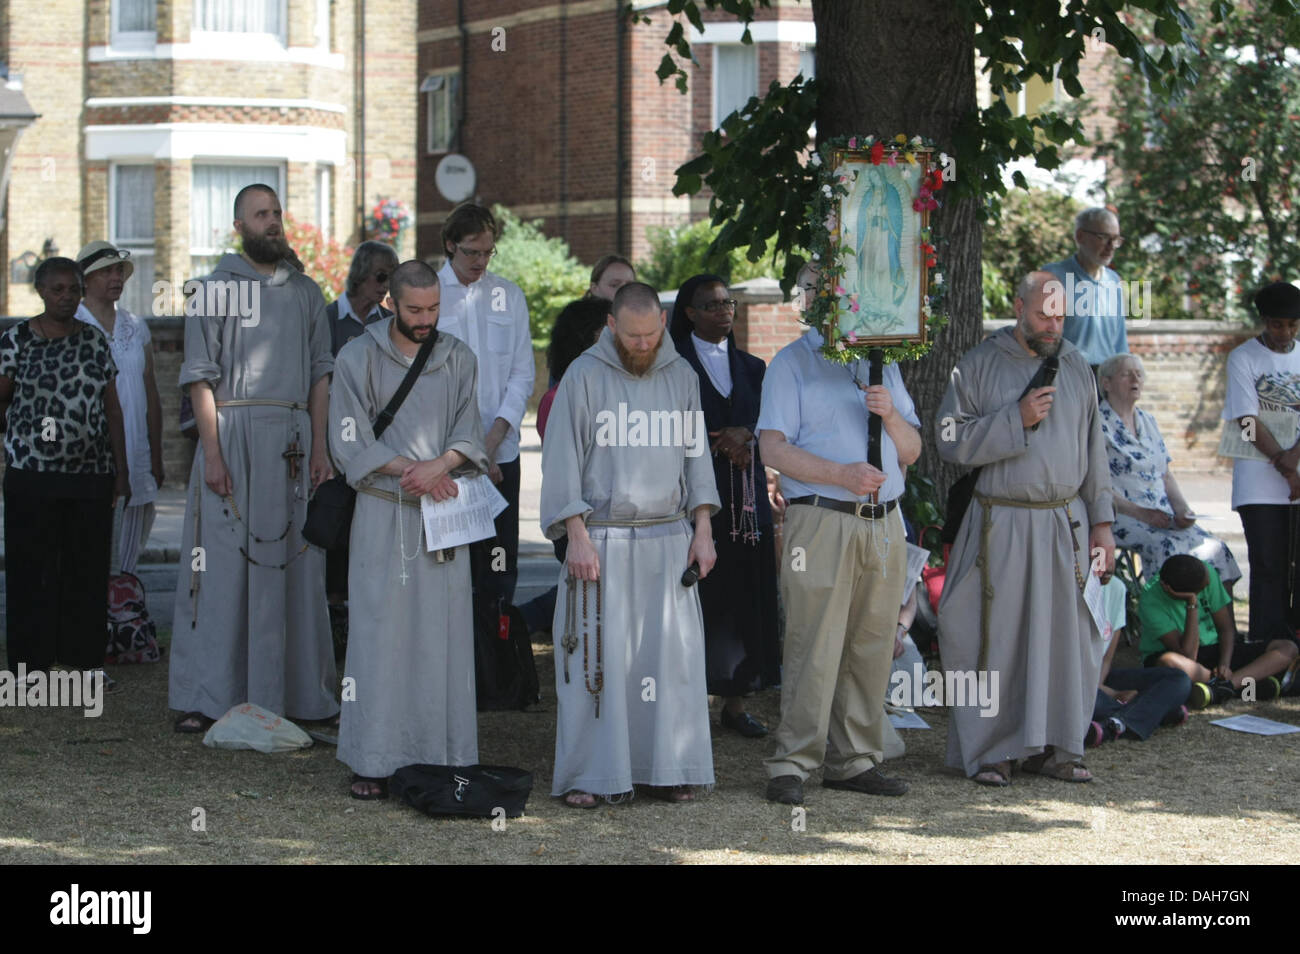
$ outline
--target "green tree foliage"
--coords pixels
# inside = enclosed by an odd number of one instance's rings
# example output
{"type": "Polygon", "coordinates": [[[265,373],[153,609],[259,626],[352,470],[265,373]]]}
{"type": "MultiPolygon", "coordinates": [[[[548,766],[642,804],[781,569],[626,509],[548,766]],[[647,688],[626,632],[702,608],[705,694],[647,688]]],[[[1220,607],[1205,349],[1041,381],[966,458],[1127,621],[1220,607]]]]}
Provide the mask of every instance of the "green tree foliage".
{"type": "MultiPolygon", "coordinates": [[[[1060,110],[1044,110],[1032,116],[1014,116],[1006,103],[1033,77],[1060,84],[1074,98],[1084,93],[1077,74],[1090,42],[1110,45],[1153,89],[1166,93],[1196,80],[1188,58],[1194,43],[1192,20],[1176,0],[1062,0],[991,4],[976,0],[950,0],[971,31],[993,95],[990,105],[971,114],[954,135],[951,147],[959,171],[949,201],[980,195],[994,211],[997,197],[1007,192],[1000,173],[1008,161],[1031,156],[1042,169],[1055,169],[1060,163],[1059,147],[1068,142],[1084,142],[1081,123],[1060,110]],[[1130,10],[1147,14],[1156,42],[1148,45],[1131,27],[1130,10]]],[[[694,194],[706,185],[711,189],[710,220],[723,226],[715,242],[716,249],[746,248],[750,261],[759,259],[773,239],[775,251],[787,255],[783,286],[790,287],[803,260],[796,250],[809,244],[804,212],[814,191],[815,178],[804,164],[809,129],[817,119],[817,84],[799,78],[786,86],[773,81],[762,101],[755,98],[723,121],[721,130],[704,135],[700,156],[679,168],[675,194],[694,194]]],[[[701,8],[729,12],[746,26],[741,42],[752,42],[748,29],[759,7],[770,7],[770,0],[668,0],[666,10],[703,30],[701,8]]],[[[688,86],[685,65],[693,58],[682,19],[677,19],[664,40],[669,47],[656,72],[662,82],[672,78],[683,93],[688,86]]],[[[865,128],[853,131],[885,136],[919,131],[865,128]]],[[[1296,10],[1296,0],[1273,0],[1274,8],[1296,10]]],[[[1220,17],[1231,5],[1215,0],[1212,13],[1220,17]]],[[[1017,171],[1013,180],[1023,188],[1026,180],[1017,171]]],[[[861,2],[864,17],[872,3],[861,2]]],[[[814,20],[819,16],[818,3],[813,3],[814,20]]],[[[817,123],[824,133],[831,123],[817,123]]]]}
{"type": "Polygon", "coordinates": [[[1075,216],[1082,206],[1069,196],[1049,189],[1012,190],[1004,197],[998,225],[985,229],[983,245],[984,287],[984,308],[986,318],[1008,318],[1012,316],[1012,303],[1017,283],[1028,273],[1046,264],[1064,259],[1076,251],[1073,237],[1075,216]]]}
{"type": "Polygon", "coordinates": [[[647,232],[651,245],[648,257],[637,265],[638,278],[662,291],[679,288],[690,276],[704,272],[716,273],[731,283],[737,283],[756,277],[780,278],[785,268],[784,256],[761,255],[757,261],[749,261],[743,249],[735,248],[715,256],[709,252],[722,228],[701,220],[687,226],[673,227],[652,227],[647,232]]]}
{"type": "MultiPolygon", "coordinates": [[[[1248,303],[1254,291],[1266,282],[1300,277],[1300,185],[1296,177],[1300,143],[1300,79],[1298,73],[1296,13],[1262,2],[1236,5],[1217,22],[1199,15],[1196,38],[1200,51],[1191,60],[1200,80],[1178,97],[1162,96],[1129,70],[1118,71],[1116,113],[1124,118],[1104,152],[1114,160],[1118,178],[1113,194],[1128,241],[1117,258],[1123,277],[1153,281],[1156,317],[1253,318],[1248,303]]],[[[1195,0],[1188,5],[1202,15],[1212,5],[1195,0]]]]}
{"type": "Polygon", "coordinates": [[[499,204],[492,209],[502,231],[496,246],[497,252],[491,264],[492,271],[520,286],[528,305],[534,348],[543,348],[547,345],[555,318],[565,305],[585,294],[589,286],[590,270],[571,255],[568,243],[557,237],[548,237],[543,233],[540,220],[525,222],[499,204]]]}

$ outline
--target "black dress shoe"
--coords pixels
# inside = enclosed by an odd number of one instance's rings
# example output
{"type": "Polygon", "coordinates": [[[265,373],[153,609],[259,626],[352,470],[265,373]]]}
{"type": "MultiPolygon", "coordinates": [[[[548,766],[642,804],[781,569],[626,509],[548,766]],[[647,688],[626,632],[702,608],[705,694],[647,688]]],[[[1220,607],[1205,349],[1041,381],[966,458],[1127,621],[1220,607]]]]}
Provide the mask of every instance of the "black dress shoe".
{"type": "Polygon", "coordinates": [[[766,791],[766,797],[768,801],[792,805],[801,805],[803,801],[803,786],[802,781],[798,775],[781,775],[769,780],[766,791]]]}
{"type": "Polygon", "coordinates": [[[721,713],[721,723],[724,727],[729,728],[747,738],[759,738],[768,735],[768,729],[748,712],[742,712],[738,715],[733,715],[724,708],[721,713]]]}
{"type": "Polygon", "coordinates": [[[888,777],[881,773],[878,767],[874,767],[848,779],[837,780],[825,778],[822,783],[824,788],[848,790],[872,795],[901,796],[909,790],[908,784],[900,779],[888,777]]]}

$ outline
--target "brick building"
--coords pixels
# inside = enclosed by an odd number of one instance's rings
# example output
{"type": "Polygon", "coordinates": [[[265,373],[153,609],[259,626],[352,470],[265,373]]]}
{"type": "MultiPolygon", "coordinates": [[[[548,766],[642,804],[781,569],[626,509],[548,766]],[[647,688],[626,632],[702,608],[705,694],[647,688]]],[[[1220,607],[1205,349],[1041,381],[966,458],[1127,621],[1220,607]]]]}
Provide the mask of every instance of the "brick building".
{"type": "MultiPolygon", "coordinates": [[[[40,308],[24,267],[54,250],[69,257],[91,239],[107,238],[131,250],[137,268],[124,296],[124,305],[141,314],[152,314],[154,280],[178,282],[205,270],[231,233],[231,201],[241,186],[260,180],[277,187],[287,212],[341,241],[357,242],[364,212],[380,197],[415,203],[415,5],[409,0],[41,0],[0,0],[0,57],[39,116],[14,149],[5,226],[0,231],[0,314],[29,314],[40,308]]],[[[413,236],[407,231],[402,252],[414,253],[413,236]]]]}
{"type": "Polygon", "coordinates": [[[417,229],[420,256],[440,256],[439,227],[453,204],[440,195],[433,178],[436,166],[450,152],[466,156],[475,166],[478,196],[486,203],[503,203],[525,219],[541,218],[548,233],[566,238],[578,258],[589,262],[614,249],[639,259],[647,250],[647,227],[683,223],[704,214],[707,198],[673,197],[674,169],[695,155],[701,135],[775,79],[790,80],[802,69],[811,74],[814,33],[811,4],[780,0],[757,12],[752,47],[740,44],[741,27],[725,13],[706,13],[706,33],[691,32],[698,62],[687,97],[654,76],[671,22],[662,3],[633,3],[652,23],[623,28],[621,16],[626,0],[481,0],[471,5],[457,0],[420,0],[418,43],[420,83],[417,229]]]}

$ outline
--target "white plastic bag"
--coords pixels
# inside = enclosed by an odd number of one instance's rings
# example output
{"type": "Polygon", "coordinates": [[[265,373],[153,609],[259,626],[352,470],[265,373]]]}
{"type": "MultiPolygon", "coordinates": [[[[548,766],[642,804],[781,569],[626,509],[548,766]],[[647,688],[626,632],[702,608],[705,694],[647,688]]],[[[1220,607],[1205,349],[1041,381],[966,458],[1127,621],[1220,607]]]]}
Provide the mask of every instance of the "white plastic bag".
{"type": "Polygon", "coordinates": [[[250,749],[267,753],[289,751],[312,746],[312,740],[302,729],[292,722],[254,704],[245,703],[233,707],[211,726],[204,738],[204,744],[212,747],[232,749],[250,749]]]}

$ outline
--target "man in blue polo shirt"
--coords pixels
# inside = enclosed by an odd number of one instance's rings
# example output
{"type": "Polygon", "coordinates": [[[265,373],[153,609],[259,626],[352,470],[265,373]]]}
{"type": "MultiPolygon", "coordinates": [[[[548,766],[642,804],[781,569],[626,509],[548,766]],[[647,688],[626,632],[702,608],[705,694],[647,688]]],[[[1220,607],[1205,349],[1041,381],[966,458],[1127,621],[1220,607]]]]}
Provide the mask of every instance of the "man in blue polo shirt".
{"type": "MultiPolygon", "coordinates": [[[[787,502],[780,587],[786,611],[781,717],[774,754],[767,760],[769,801],[802,804],[803,782],[814,769],[824,766],[823,786],[879,795],[903,795],[909,786],[880,772],[885,740],[885,702],[906,568],[906,544],[898,500],[904,489],[904,470],[920,456],[919,421],[896,364],[885,365],[882,386],[867,387],[868,363],[834,364],[822,355],[823,335],[814,329],[776,354],[764,378],[757,430],[762,460],[783,475],[782,490],[787,502]],[[867,463],[869,411],[882,417],[880,470],[867,463]]],[[[804,293],[815,286],[815,273],[806,267],[798,280],[804,293]]]]}
{"type": "Polygon", "coordinates": [[[1076,218],[1075,237],[1077,252],[1069,258],[1043,266],[1043,270],[1051,273],[1061,280],[1065,311],[1063,337],[1075,345],[1095,372],[1098,366],[1109,357],[1129,352],[1125,326],[1126,306],[1123,284],[1117,273],[1109,267],[1115,252],[1123,243],[1118,220],[1114,213],[1102,207],[1084,209],[1076,218]]]}

